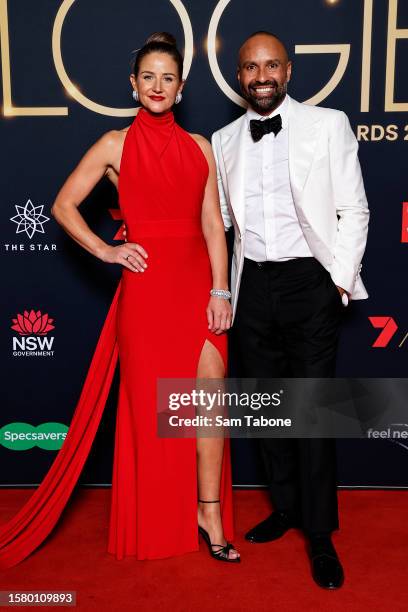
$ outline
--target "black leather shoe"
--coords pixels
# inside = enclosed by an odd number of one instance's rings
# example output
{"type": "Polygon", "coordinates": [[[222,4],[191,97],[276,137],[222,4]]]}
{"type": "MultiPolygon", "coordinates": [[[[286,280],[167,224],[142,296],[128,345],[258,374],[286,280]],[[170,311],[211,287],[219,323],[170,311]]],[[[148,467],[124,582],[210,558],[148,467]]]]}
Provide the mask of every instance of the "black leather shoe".
{"type": "Polygon", "coordinates": [[[310,538],[310,555],[312,570],[312,576],[317,585],[326,589],[336,589],[341,587],[344,581],[344,572],[336,551],[332,543],[330,536],[317,536],[310,538]]]}
{"type": "Polygon", "coordinates": [[[281,538],[290,528],[298,526],[288,517],[287,513],[275,511],[266,519],[257,525],[245,534],[245,539],[253,543],[265,543],[281,538]]]}

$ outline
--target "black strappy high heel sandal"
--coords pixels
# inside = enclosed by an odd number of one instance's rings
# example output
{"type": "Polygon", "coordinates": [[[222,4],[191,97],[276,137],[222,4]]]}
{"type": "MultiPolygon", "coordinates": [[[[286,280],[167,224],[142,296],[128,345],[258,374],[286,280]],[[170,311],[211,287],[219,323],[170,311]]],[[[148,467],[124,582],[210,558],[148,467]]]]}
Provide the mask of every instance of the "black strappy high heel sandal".
{"type": "MultiPolygon", "coordinates": [[[[201,534],[208,547],[211,556],[215,559],[221,561],[235,563],[240,562],[240,557],[233,558],[229,558],[229,551],[234,548],[233,544],[228,542],[226,545],[212,544],[208,532],[203,528],[199,526],[198,527],[199,534],[201,534]],[[213,550],[214,547],[218,547],[218,550],[213,550]]],[[[211,501],[203,500],[199,499],[198,501],[202,503],[220,503],[220,500],[215,500],[211,501]]]]}

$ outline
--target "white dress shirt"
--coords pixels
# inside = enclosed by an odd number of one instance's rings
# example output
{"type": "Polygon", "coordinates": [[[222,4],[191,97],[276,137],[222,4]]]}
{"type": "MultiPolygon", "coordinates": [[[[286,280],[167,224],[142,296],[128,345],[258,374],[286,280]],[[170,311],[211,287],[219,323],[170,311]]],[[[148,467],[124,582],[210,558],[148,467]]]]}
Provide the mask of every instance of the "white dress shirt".
{"type": "Polygon", "coordinates": [[[245,257],[257,261],[282,261],[300,257],[311,257],[312,255],[301,228],[297,215],[292,195],[289,177],[288,142],[288,98],[286,95],[283,101],[268,117],[260,115],[249,107],[246,114],[248,129],[246,141],[245,196],[245,257]],[[265,119],[281,114],[282,122],[282,129],[276,136],[272,133],[264,135],[260,141],[254,143],[249,128],[251,119],[265,119]]]}

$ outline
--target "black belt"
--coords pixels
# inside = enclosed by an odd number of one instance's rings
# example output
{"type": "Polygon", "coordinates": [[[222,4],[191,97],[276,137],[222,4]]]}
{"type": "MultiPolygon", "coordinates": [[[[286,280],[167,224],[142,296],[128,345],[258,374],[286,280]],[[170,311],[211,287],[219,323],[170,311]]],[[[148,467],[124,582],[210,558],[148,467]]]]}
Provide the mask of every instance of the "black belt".
{"type": "Polygon", "coordinates": [[[294,258],[289,260],[281,261],[270,261],[270,260],[258,262],[245,257],[244,260],[245,265],[246,265],[260,269],[264,268],[269,269],[274,267],[276,268],[285,266],[289,267],[294,266],[302,266],[306,263],[307,264],[318,263],[314,257],[302,257],[294,258]]]}

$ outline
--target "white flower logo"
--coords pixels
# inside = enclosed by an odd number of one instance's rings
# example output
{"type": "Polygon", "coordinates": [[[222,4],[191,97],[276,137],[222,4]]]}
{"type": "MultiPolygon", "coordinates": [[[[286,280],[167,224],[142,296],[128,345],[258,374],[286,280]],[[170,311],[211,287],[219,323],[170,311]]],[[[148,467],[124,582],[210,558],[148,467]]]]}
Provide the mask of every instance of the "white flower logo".
{"type": "Polygon", "coordinates": [[[34,206],[29,198],[25,206],[16,205],[15,207],[18,214],[11,218],[10,220],[17,224],[16,234],[26,232],[27,236],[31,239],[35,232],[44,233],[43,224],[51,219],[42,214],[44,205],[34,206]]]}

